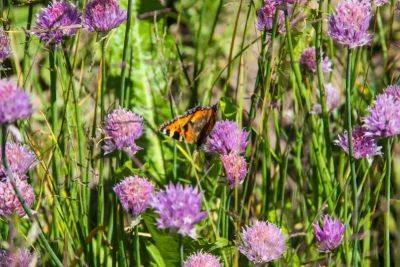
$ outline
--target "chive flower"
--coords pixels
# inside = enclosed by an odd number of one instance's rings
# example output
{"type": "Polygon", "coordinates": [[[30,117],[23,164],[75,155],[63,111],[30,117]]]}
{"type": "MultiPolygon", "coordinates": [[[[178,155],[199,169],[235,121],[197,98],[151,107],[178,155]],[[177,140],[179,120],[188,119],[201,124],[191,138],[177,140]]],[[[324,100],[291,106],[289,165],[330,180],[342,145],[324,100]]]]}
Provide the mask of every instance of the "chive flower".
{"type": "Polygon", "coordinates": [[[24,267],[31,266],[30,264],[33,262],[35,257],[33,253],[32,253],[28,250],[24,248],[19,248],[14,251],[12,251],[0,250],[0,266],[19,267],[24,267]]]}
{"type": "Polygon", "coordinates": [[[198,252],[188,257],[188,259],[184,262],[183,267],[221,267],[221,264],[219,258],[211,254],[202,252],[198,252]]]}
{"type": "MultiPolygon", "coordinates": [[[[9,164],[11,171],[15,174],[21,179],[27,179],[26,173],[31,169],[37,164],[37,159],[34,153],[27,147],[23,145],[11,142],[6,142],[6,152],[7,160],[9,164]]],[[[3,167],[3,160],[0,152],[0,180],[1,180],[7,176],[3,167]]]]}
{"type": "Polygon", "coordinates": [[[369,26],[372,16],[371,7],[369,1],[343,0],[337,6],[334,14],[330,16],[328,24],[328,35],[336,42],[342,45],[348,46],[350,48],[354,48],[366,45],[370,43],[373,36],[368,31],[369,26]]]}
{"type": "Polygon", "coordinates": [[[396,101],[400,101],[400,86],[398,85],[390,85],[384,90],[384,94],[389,95],[391,95],[394,99],[396,101]]]}
{"type": "MultiPolygon", "coordinates": [[[[301,56],[300,59],[300,63],[305,69],[306,70],[314,74],[317,72],[317,65],[315,48],[313,47],[308,47],[303,51],[301,56]]],[[[332,69],[332,63],[328,57],[323,57],[325,56],[321,55],[322,59],[321,65],[323,73],[328,73],[333,70],[332,69]]]]}
{"type": "Polygon", "coordinates": [[[196,238],[195,226],[207,216],[207,212],[201,211],[202,198],[202,194],[192,187],[188,185],[184,187],[180,184],[175,185],[171,183],[164,190],[156,193],[151,202],[151,205],[159,216],[157,220],[158,229],[168,229],[178,233],[183,236],[189,236],[193,238],[196,238]]]}
{"type": "MultiPolygon", "coordinates": [[[[25,216],[25,212],[16,194],[12,185],[8,179],[0,181],[0,217],[6,217],[15,214],[21,217],[25,216]]],[[[18,187],[27,206],[30,207],[33,203],[35,199],[34,192],[33,188],[25,181],[17,178],[15,179],[17,187],[18,187]]]]}
{"type": "Polygon", "coordinates": [[[340,220],[331,218],[328,214],[323,217],[323,221],[322,228],[318,222],[313,224],[314,233],[317,244],[318,250],[322,252],[330,252],[336,248],[341,244],[345,230],[345,226],[342,224],[340,220]]]}
{"type": "Polygon", "coordinates": [[[30,117],[32,113],[32,106],[28,94],[26,93],[13,82],[6,80],[2,79],[0,82],[0,125],[11,124],[21,119],[26,119],[30,117]]]}
{"type": "Polygon", "coordinates": [[[243,182],[247,174],[247,164],[245,158],[234,152],[226,155],[221,155],[221,161],[224,168],[227,179],[231,188],[232,189],[243,182]]]}
{"type": "Polygon", "coordinates": [[[255,264],[265,264],[271,261],[281,258],[286,250],[286,241],[280,229],[275,225],[269,222],[259,221],[255,221],[251,226],[247,226],[242,229],[241,237],[242,241],[239,247],[240,252],[246,256],[249,260],[255,264]]]}
{"type": "Polygon", "coordinates": [[[93,0],[88,2],[85,9],[84,16],[84,27],[88,30],[92,32],[107,32],[112,29],[116,28],[121,24],[127,19],[127,12],[121,9],[117,1],[115,0],[93,0]]]}
{"type": "Polygon", "coordinates": [[[11,54],[11,50],[10,43],[8,37],[4,31],[2,30],[4,29],[0,29],[0,62],[1,62],[8,58],[11,54]]]}
{"type": "Polygon", "coordinates": [[[60,44],[62,40],[68,37],[75,35],[81,23],[81,14],[75,6],[71,3],[67,1],[64,0],[60,1],[54,1],[41,11],[37,16],[36,26],[35,33],[39,39],[47,45],[56,44],[60,44]]]}
{"type": "MultiPolygon", "coordinates": [[[[340,95],[337,89],[331,84],[327,84],[324,86],[325,92],[325,100],[327,111],[330,112],[334,111],[340,104],[340,95]]],[[[322,109],[321,105],[318,103],[313,106],[312,114],[320,114],[322,113],[322,109]]]]}
{"type": "Polygon", "coordinates": [[[147,179],[141,178],[137,176],[132,177],[128,177],[116,185],[113,189],[115,193],[119,199],[124,210],[130,214],[134,217],[137,217],[145,211],[149,205],[153,195],[154,187],[147,179]]]}

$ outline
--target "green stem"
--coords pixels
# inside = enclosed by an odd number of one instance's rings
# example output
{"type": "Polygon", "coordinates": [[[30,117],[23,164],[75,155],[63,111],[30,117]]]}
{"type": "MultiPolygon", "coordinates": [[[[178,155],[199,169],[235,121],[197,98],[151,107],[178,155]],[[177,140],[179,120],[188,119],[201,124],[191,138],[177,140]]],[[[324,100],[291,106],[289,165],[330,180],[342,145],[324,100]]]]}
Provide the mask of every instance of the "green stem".
{"type": "Polygon", "coordinates": [[[122,56],[121,77],[120,89],[119,96],[119,105],[123,107],[125,102],[124,100],[125,96],[126,68],[126,63],[128,51],[129,44],[130,30],[131,22],[132,4],[132,0],[128,0],[127,20],[126,25],[123,50],[122,56]]]}
{"type": "Polygon", "coordinates": [[[35,221],[39,227],[39,237],[45,248],[49,254],[56,266],[63,266],[62,262],[59,259],[55,253],[46,239],[43,233],[41,224],[37,217],[33,215],[32,211],[27,205],[16,183],[14,175],[10,169],[8,161],[6,152],[7,134],[7,125],[2,125],[2,134],[1,136],[2,140],[1,144],[2,162],[8,178],[14,190],[17,197],[25,212],[31,221],[35,221]]]}
{"type": "Polygon", "coordinates": [[[136,263],[136,267],[141,267],[140,249],[140,245],[139,230],[139,225],[141,224],[139,224],[135,226],[135,249],[136,263]]]}
{"type": "Polygon", "coordinates": [[[387,267],[391,266],[390,251],[390,228],[389,230],[390,224],[390,207],[391,173],[391,166],[392,162],[391,155],[391,142],[390,138],[385,139],[386,173],[386,209],[385,214],[384,237],[384,266],[387,267]]]}
{"type": "Polygon", "coordinates": [[[358,201],[358,197],[357,190],[358,192],[357,179],[355,169],[355,160],[353,154],[352,126],[352,113],[351,92],[352,86],[351,80],[351,76],[352,70],[351,65],[352,49],[348,48],[347,62],[346,83],[346,98],[347,120],[348,147],[348,153],[350,165],[350,174],[352,183],[353,197],[353,206],[354,204],[352,223],[354,240],[353,253],[354,262],[354,266],[358,266],[358,242],[359,244],[358,235],[358,201]]]}

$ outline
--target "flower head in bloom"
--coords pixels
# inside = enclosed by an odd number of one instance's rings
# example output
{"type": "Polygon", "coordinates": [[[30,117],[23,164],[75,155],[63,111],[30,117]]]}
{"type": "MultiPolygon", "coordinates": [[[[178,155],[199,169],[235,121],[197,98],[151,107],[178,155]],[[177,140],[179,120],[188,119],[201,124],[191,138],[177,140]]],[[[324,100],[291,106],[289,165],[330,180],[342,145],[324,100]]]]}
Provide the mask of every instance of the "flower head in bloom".
{"type": "MultiPolygon", "coordinates": [[[[314,73],[316,73],[317,69],[316,55],[314,47],[309,47],[304,50],[300,58],[300,64],[304,66],[307,71],[314,73]]],[[[324,57],[321,53],[322,60],[321,64],[323,72],[327,73],[333,70],[331,69],[332,64],[328,57],[324,57]]]]}
{"type": "Polygon", "coordinates": [[[255,221],[252,226],[247,226],[241,230],[242,243],[239,247],[240,252],[246,256],[249,260],[256,264],[263,264],[280,258],[286,250],[285,238],[279,228],[273,224],[268,222],[260,221],[255,221]]]}
{"type": "MultiPolygon", "coordinates": [[[[25,212],[15,193],[14,189],[12,185],[8,179],[0,181],[0,216],[9,216],[15,213],[21,217],[25,216],[25,212]]],[[[33,203],[35,198],[33,189],[26,181],[16,178],[16,183],[28,207],[30,207],[33,203]]]]}
{"type": "Polygon", "coordinates": [[[49,6],[45,8],[38,14],[36,24],[36,29],[35,33],[43,43],[44,42],[47,44],[59,44],[66,37],[72,36],[76,34],[78,28],[81,23],[81,15],[77,8],[72,4],[65,0],[60,1],[53,1],[49,6]]]}
{"type": "Polygon", "coordinates": [[[114,187],[114,191],[119,199],[123,208],[129,213],[136,217],[145,211],[149,205],[150,202],[153,195],[154,187],[148,180],[136,176],[134,177],[128,177],[126,178],[115,186],[114,187]]]}
{"type": "MultiPolygon", "coordinates": [[[[276,1],[272,0],[269,0],[265,1],[263,6],[257,11],[257,19],[256,28],[261,31],[270,31],[273,29],[273,25],[274,17],[276,12],[279,7],[279,3],[276,1]]],[[[282,10],[278,10],[277,27],[279,32],[282,33],[285,31],[285,26],[284,11],[282,10]]]]}
{"type": "Polygon", "coordinates": [[[21,267],[30,266],[30,263],[34,260],[34,256],[29,250],[21,248],[19,248],[14,251],[7,251],[3,250],[2,252],[0,249],[0,266],[17,267],[21,267]]]}
{"type": "Polygon", "coordinates": [[[366,130],[366,134],[371,136],[384,138],[385,137],[395,136],[400,133],[400,101],[396,101],[394,97],[388,94],[382,94],[378,95],[373,106],[369,108],[369,114],[363,119],[364,125],[363,125],[366,130]]]}
{"type": "Polygon", "coordinates": [[[211,254],[202,252],[198,252],[188,257],[188,259],[184,262],[183,267],[219,267],[221,266],[220,261],[217,257],[211,254]]]}
{"type": "MultiPolygon", "coordinates": [[[[340,95],[337,89],[331,84],[327,84],[323,87],[325,87],[325,91],[326,107],[328,112],[332,112],[335,109],[340,105],[340,95]]],[[[313,113],[316,114],[321,114],[322,112],[322,108],[320,104],[318,103],[313,106],[313,113]]]]}
{"type": "Polygon", "coordinates": [[[385,89],[384,94],[391,95],[396,101],[400,101],[400,86],[398,85],[391,85],[389,86],[385,89]]]}
{"type": "MultiPolygon", "coordinates": [[[[11,142],[7,142],[6,147],[6,152],[7,158],[11,171],[17,175],[21,179],[26,178],[26,173],[37,164],[37,159],[34,153],[25,146],[11,142]]],[[[2,156],[0,153],[0,160],[1,164],[0,169],[0,181],[2,176],[6,176],[3,168],[2,161],[2,156]]]]}
{"type": "Polygon", "coordinates": [[[169,229],[177,232],[183,236],[189,236],[193,238],[196,236],[195,229],[195,225],[205,218],[207,216],[207,212],[201,212],[202,196],[197,190],[190,186],[183,187],[181,184],[173,185],[175,184],[169,184],[164,191],[158,192],[153,198],[151,205],[159,216],[157,224],[160,229],[169,229]]]}
{"type": "Polygon", "coordinates": [[[0,80],[0,125],[5,124],[10,124],[16,122],[17,120],[29,118],[32,113],[32,106],[28,94],[27,94],[13,82],[5,80],[0,80]]]}
{"type": "Polygon", "coordinates": [[[232,152],[232,153],[225,155],[221,155],[221,160],[229,183],[231,188],[233,188],[237,185],[242,183],[245,178],[247,174],[247,164],[245,158],[236,153],[232,152]]]}
{"type": "Polygon", "coordinates": [[[348,46],[350,48],[367,45],[372,39],[372,35],[368,33],[369,24],[372,17],[371,6],[367,1],[351,0],[342,0],[338,5],[334,14],[329,18],[328,33],[333,40],[340,44],[348,46]]]}
{"type": "Polygon", "coordinates": [[[315,237],[318,244],[318,250],[325,252],[329,252],[333,250],[341,244],[342,240],[345,230],[345,226],[338,219],[334,219],[327,215],[325,215],[323,219],[323,225],[321,229],[319,222],[313,223],[314,233],[315,237]]]}
{"type": "MultiPolygon", "coordinates": [[[[364,128],[357,126],[352,132],[353,155],[355,159],[367,158],[371,158],[377,155],[381,155],[381,147],[377,145],[375,138],[367,135],[364,128]]],[[[345,132],[337,137],[339,138],[333,142],[343,149],[347,154],[349,150],[348,143],[348,135],[347,131],[343,131],[345,132]]]]}
{"type": "Polygon", "coordinates": [[[1,62],[11,56],[11,49],[9,40],[6,34],[3,30],[4,29],[0,29],[0,62],[1,62]]]}
{"type": "Polygon", "coordinates": [[[143,118],[137,114],[133,112],[120,108],[115,110],[108,114],[106,118],[104,130],[105,136],[105,140],[103,148],[106,154],[113,152],[115,150],[122,150],[131,156],[141,149],[141,148],[136,145],[136,141],[143,133],[143,118]]]}
{"type": "Polygon", "coordinates": [[[230,121],[218,121],[208,137],[204,146],[204,151],[211,153],[217,153],[221,155],[226,155],[232,152],[239,154],[244,152],[246,148],[247,144],[248,132],[240,129],[238,125],[234,122],[230,121]]]}
{"type": "Polygon", "coordinates": [[[121,9],[117,1],[115,0],[91,0],[86,6],[84,17],[84,25],[89,31],[94,32],[106,32],[112,29],[117,27],[127,19],[127,12],[121,9]]]}

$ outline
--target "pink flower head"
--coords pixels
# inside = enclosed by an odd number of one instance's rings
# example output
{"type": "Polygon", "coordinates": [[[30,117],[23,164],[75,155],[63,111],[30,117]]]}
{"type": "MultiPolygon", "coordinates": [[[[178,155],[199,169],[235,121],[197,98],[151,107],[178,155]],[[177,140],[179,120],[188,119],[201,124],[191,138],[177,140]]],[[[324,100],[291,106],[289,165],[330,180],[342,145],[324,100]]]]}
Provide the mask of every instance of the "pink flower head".
{"type": "Polygon", "coordinates": [[[319,222],[313,223],[314,233],[318,246],[318,250],[322,252],[329,252],[335,249],[341,244],[345,230],[344,225],[338,219],[334,219],[327,215],[323,216],[323,225],[321,229],[319,222]]]}
{"type": "MultiPolygon", "coordinates": [[[[300,58],[300,64],[308,71],[315,74],[317,71],[317,66],[315,48],[313,47],[309,47],[304,50],[300,58]]],[[[332,71],[332,64],[329,58],[327,57],[323,57],[322,51],[321,53],[322,60],[321,64],[323,72],[327,73],[331,71],[332,71]]]]}
{"type": "MultiPolygon", "coordinates": [[[[377,145],[377,141],[372,137],[366,134],[365,128],[358,126],[353,130],[352,135],[353,151],[353,155],[355,159],[367,158],[371,158],[377,155],[381,155],[381,147],[377,145]]],[[[348,135],[347,131],[343,131],[345,132],[337,137],[339,138],[333,142],[343,149],[347,154],[349,150],[348,143],[348,135]]]]}
{"type": "Polygon", "coordinates": [[[127,19],[127,12],[121,9],[117,1],[115,0],[91,0],[86,6],[84,18],[84,24],[85,28],[92,32],[106,32],[117,27],[127,19]]]}
{"type": "Polygon", "coordinates": [[[28,250],[24,248],[19,248],[14,251],[1,251],[0,249],[0,266],[9,267],[28,267],[34,259],[35,255],[28,250]]]}
{"type": "Polygon", "coordinates": [[[329,36],[335,41],[340,44],[348,46],[350,48],[367,45],[371,42],[373,36],[368,33],[369,24],[372,17],[371,7],[369,1],[351,0],[342,0],[336,8],[335,14],[329,17],[328,32],[329,36]]]}
{"type": "MultiPolygon", "coordinates": [[[[324,86],[325,90],[325,95],[326,107],[328,112],[331,112],[337,108],[340,104],[340,95],[337,89],[331,84],[327,84],[324,86]]],[[[313,106],[313,110],[312,113],[316,114],[320,114],[322,113],[322,109],[321,105],[318,103],[313,106]]]]}
{"type": "Polygon", "coordinates": [[[204,151],[211,153],[217,153],[221,155],[226,155],[232,152],[239,154],[244,152],[246,148],[247,144],[248,132],[244,130],[240,129],[236,122],[228,121],[218,121],[211,132],[206,141],[204,145],[204,151]]]}
{"type": "Polygon", "coordinates": [[[105,139],[103,147],[105,154],[109,154],[115,150],[122,150],[130,156],[132,156],[138,152],[141,148],[136,145],[136,141],[143,133],[143,118],[139,115],[133,112],[120,108],[113,111],[107,115],[105,123],[104,131],[105,135],[105,139]]]}
{"type": "Polygon", "coordinates": [[[64,0],[59,1],[53,1],[49,6],[45,8],[38,14],[36,24],[36,29],[35,33],[39,38],[42,41],[47,44],[57,44],[61,43],[64,38],[75,35],[81,23],[81,15],[77,8],[71,3],[64,0]]]}
{"type": "Polygon", "coordinates": [[[225,155],[221,155],[221,159],[225,172],[227,178],[231,188],[233,188],[243,182],[247,174],[247,165],[246,161],[244,157],[239,155],[236,153],[232,152],[232,153],[225,155]]]}
{"type": "Polygon", "coordinates": [[[181,184],[173,185],[175,184],[169,184],[164,191],[158,192],[154,197],[151,203],[151,205],[159,216],[157,223],[159,229],[169,229],[177,232],[183,236],[189,236],[193,238],[196,238],[195,226],[207,216],[207,212],[201,211],[202,198],[202,194],[192,187],[188,186],[183,187],[181,184]]]}
{"type": "Polygon", "coordinates": [[[363,126],[366,130],[366,135],[383,138],[394,136],[400,134],[400,101],[396,100],[392,95],[388,94],[382,94],[378,95],[373,106],[369,108],[369,114],[363,120],[364,124],[363,126]]]}
{"type": "MultiPolygon", "coordinates": [[[[15,213],[21,217],[25,216],[25,212],[20,202],[15,193],[14,189],[12,185],[8,179],[0,181],[0,216],[10,216],[15,213]]],[[[25,181],[17,178],[16,183],[28,207],[30,207],[33,203],[35,198],[33,188],[25,181]]]]}
{"type": "Polygon", "coordinates": [[[276,2],[278,1],[270,0],[266,0],[268,1],[265,1],[263,6],[257,11],[257,19],[256,28],[261,31],[271,31],[273,27],[273,24],[275,13],[278,12],[277,27],[279,32],[281,33],[285,32],[285,26],[284,11],[278,9],[280,4],[276,2]]]}
{"type": "Polygon", "coordinates": [[[286,241],[281,231],[278,227],[271,223],[262,221],[255,221],[252,226],[247,226],[242,229],[242,242],[239,248],[240,252],[243,254],[251,261],[255,264],[264,264],[281,258],[283,254],[286,250],[286,241]]]}
{"type": "Polygon", "coordinates": [[[137,176],[132,177],[128,177],[126,178],[115,186],[114,187],[114,191],[119,199],[123,208],[129,213],[136,217],[143,213],[148,207],[150,202],[153,195],[154,187],[147,179],[141,178],[137,176]]]}
{"type": "Polygon", "coordinates": [[[385,89],[384,94],[390,95],[395,99],[393,100],[400,101],[400,86],[398,85],[390,85],[385,89]]]}
{"type": "MultiPolygon", "coordinates": [[[[37,164],[37,159],[34,153],[30,149],[25,146],[11,142],[7,142],[6,146],[6,150],[7,160],[9,164],[11,171],[15,174],[21,179],[26,179],[27,172],[37,164]]],[[[3,160],[0,152],[0,160],[1,164],[0,169],[0,179],[2,176],[6,177],[2,162],[3,160]]]]}
{"type": "Polygon", "coordinates": [[[194,254],[193,254],[184,262],[183,267],[221,267],[220,260],[215,256],[211,254],[202,252],[198,252],[194,254]]]}
{"type": "Polygon", "coordinates": [[[30,102],[28,94],[26,93],[13,82],[6,80],[0,80],[0,125],[5,124],[11,124],[21,119],[26,119],[30,117],[32,113],[32,106],[30,102]]]}

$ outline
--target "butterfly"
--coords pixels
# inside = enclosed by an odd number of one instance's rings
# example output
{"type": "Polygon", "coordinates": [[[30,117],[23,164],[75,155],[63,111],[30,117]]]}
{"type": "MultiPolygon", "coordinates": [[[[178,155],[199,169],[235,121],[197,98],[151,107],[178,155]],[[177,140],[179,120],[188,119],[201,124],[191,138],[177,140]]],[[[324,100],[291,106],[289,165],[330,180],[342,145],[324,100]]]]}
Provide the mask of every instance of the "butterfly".
{"type": "Polygon", "coordinates": [[[216,122],[217,104],[211,106],[199,106],[191,109],[184,113],[184,114],[164,123],[160,127],[160,131],[166,135],[180,141],[184,141],[190,144],[196,143],[199,147],[202,145],[213,128],[216,122]]]}

